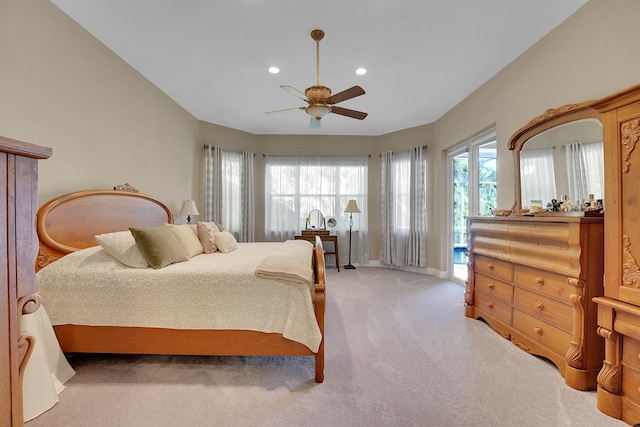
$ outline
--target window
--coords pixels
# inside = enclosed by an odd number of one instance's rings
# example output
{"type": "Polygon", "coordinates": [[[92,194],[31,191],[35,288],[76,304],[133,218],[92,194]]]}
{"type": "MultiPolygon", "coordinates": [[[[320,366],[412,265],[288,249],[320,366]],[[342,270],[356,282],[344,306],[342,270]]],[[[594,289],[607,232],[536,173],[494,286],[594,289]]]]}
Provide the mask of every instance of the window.
{"type": "Polygon", "coordinates": [[[520,154],[521,196],[521,202],[524,208],[529,208],[531,200],[541,200],[544,205],[553,199],[557,198],[556,193],[556,183],[554,169],[554,160],[553,147],[541,148],[521,150],[520,154]]]}
{"type": "MultiPolygon", "coordinates": [[[[352,259],[358,262],[368,261],[367,224],[367,178],[368,156],[279,156],[267,155],[265,162],[265,238],[270,241],[281,241],[294,238],[305,227],[307,214],[314,209],[319,209],[326,218],[335,217],[338,223],[332,232],[342,238],[348,238],[348,215],[343,213],[350,199],[355,199],[362,213],[353,215],[353,242],[352,259]]],[[[348,256],[347,251],[342,250],[343,256],[348,256]]],[[[349,242],[345,240],[343,247],[349,242]]]]}
{"type": "Polygon", "coordinates": [[[249,152],[238,152],[226,150],[216,146],[207,145],[206,150],[206,182],[205,221],[213,221],[219,223],[228,231],[234,234],[238,241],[249,242],[254,241],[253,160],[254,154],[249,152]]]}
{"type": "Polygon", "coordinates": [[[426,196],[426,146],[418,146],[405,151],[381,153],[382,221],[381,262],[387,264],[398,266],[426,267],[426,209],[427,205],[426,196]]]}

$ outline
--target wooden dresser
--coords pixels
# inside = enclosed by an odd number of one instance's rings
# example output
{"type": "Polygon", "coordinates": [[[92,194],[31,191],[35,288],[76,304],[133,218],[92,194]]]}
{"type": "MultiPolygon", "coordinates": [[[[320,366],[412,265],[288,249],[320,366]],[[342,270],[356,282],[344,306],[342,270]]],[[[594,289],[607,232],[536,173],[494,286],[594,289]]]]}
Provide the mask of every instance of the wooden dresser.
{"type": "Polygon", "coordinates": [[[640,86],[636,86],[599,102],[594,106],[602,116],[604,134],[606,214],[605,219],[605,296],[597,298],[599,334],[605,339],[605,358],[602,369],[598,377],[598,409],[606,414],[632,424],[640,423],[640,146],[640,86]]]}
{"type": "Polygon", "coordinates": [[[0,244],[5,255],[0,263],[0,275],[2,279],[0,287],[0,360],[0,426],[23,426],[22,389],[22,376],[34,344],[33,338],[28,334],[23,334],[20,325],[21,315],[34,312],[40,305],[39,298],[36,294],[38,287],[34,266],[38,249],[38,242],[35,230],[35,218],[38,207],[37,190],[38,160],[51,157],[51,149],[6,138],[0,136],[0,175],[3,181],[0,187],[0,244]]]}
{"type": "Polygon", "coordinates": [[[484,320],[499,334],[527,352],[548,358],[557,366],[567,385],[577,390],[592,390],[596,388],[596,376],[602,365],[605,341],[596,334],[596,306],[592,298],[603,294],[602,276],[603,270],[603,219],[578,217],[534,217],[513,216],[509,217],[468,217],[468,231],[469,276],[465,294],[466,316],[484,320]]]}

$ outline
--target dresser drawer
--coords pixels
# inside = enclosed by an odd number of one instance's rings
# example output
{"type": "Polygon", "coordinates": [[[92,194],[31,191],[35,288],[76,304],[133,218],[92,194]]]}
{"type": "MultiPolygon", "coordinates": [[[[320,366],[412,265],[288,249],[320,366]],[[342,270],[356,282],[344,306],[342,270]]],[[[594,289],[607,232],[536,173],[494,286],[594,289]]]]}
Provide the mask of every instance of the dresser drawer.
{"type": "Polygon", "coordinates": [[[568,277],[516,264],[514,272],[514,283],[517,287],[521,287],[570,304],[570,295],[575,292],[575,288],[567,283],[568,277]]]}
{"type": "Polygon", "coordinates": [[[566,305],[541,295],[518,288],[514,289],[514,307],[523,311],[562,329],[567,332],[571,333],[573,326],[573,306],[566,305]]]}
{"type": "Polygon", "coordinates": [[[487,314],[499,321],[500,321],[507,325],[511,325],[512,313],[513,310],[510,304],[507,304],[490,295],[488,295],[482,292],[476,291],[474,294],[474,306],[476,310],[487,314]]]}
{"type": "Polygon", "coordinates": [[[474,271],[495,278],[506,281],[511,281],[513,276],[513,265],[509,262],[479,255],[476,255],[474,259],[474,271]]]}
{"type": "MultiPolygon", "coordinates": [[[[631,366],[640,371],[640,341],[624,336],[623,340],[622,349],[622,362],[631,366]]],[[[640,386],[640,382],[638,385],[640,386]]]]}
{"type": "Polygon", "coordinates": [[[522,311],[515,309],[513,315],[513,324],[514,328],[525,335],[533,341],[537,342],[549,348],[556,353],[563,356],[569,348],[571,343],[571,334],[566,332],[522,311]]]}
{"type": "Polygon", "coordinates": [[[637,371],[627,366],[623,365],[622,368],[622,393],[628,398],[636,402],[636,403],[640,403],[640,373],[637,371]]]}
{"type": "Polygon", "coordinates": [[[503,301],[510,304],[512,302],[513,292],[513,287],[512,285],[501,281],[491,277],[476,273],[474,282],[476,289],[503,301]]]}

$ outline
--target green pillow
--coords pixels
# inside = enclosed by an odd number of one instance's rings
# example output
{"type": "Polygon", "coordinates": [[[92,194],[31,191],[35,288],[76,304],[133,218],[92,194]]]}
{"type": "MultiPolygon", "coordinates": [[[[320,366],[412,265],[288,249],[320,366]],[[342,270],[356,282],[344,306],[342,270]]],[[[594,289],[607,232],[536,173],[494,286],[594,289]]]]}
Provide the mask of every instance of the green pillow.
{"type": "Polygon", "coordinates": [[[152,268],[159,269],[173,263],[186,261],[188,258],[179,242],[170,228],[166,226],[161,226],[150,228],[129,228],[135,240],[139,251],[152,268]]]}

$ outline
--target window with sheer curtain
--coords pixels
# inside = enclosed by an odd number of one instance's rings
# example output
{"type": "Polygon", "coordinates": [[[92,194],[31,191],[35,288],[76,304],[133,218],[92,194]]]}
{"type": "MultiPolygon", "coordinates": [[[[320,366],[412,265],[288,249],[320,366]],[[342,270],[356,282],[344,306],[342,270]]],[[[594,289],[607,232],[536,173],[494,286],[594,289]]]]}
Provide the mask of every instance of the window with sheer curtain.
{"type": "Polygon", "coordinates": [[[381,154],[382,199],[382,227],[381,262],[392,265],[399,266],[426,267],[427,260],[426,253],[426,146],[420,146],[398,152],[386,152],[381,154]]]}
{"type": "Polygon", "coordinates": [[[521,199],[523,208],[528,208],[531,200],[541,200],[544,206],[553,199],[557,199],[556,190],[556,183],[554,170],[553,151],[552,147],[546,148],[528,149],[520,151],[521,189],[521,199]]]}
{"type": "MultiPolygon", "coordinates": [[[[337,235],[340,247],[344,248],[348,247],[348,214],[343,213],[350,199],[354,199],[362,213],[353,214],[352,243],[352,262],[361,263],[368,261],[367,202],[367,180],[368,156],[288,156],[266,155],[265,160],[265,238],[269,241],[284,241],[300,234],[306,223],[306,218],[311,210],[318,209],[322,212],[325,218],[335,217],[338,225],[330,231],[337,235]]],[[[340,262],[344,263],[348,256],[347,250],[342,249],[340,262]]]]}
{"type": "Polygon", "coordinates": [[[239,241],[244,242],[254,241],[254,187],[253,166],[254,154],[246,151],[242,152],[229,151],[217,146],[206,145],[206,196],[204,221],[213,221],[222,225],[225,230],[232,232],[239,241]]]}
{"type": "Polygon", "coordinates": [[[567,162],[567,168],[569,183],[569,196],[573,203],[588,202],[588,195],[593,194],[596,199],[604,199],[604,167],[602,159],[603,147],[603,141],[597,141],[586,143],[572,143],[565,146],[567,162]]]}

